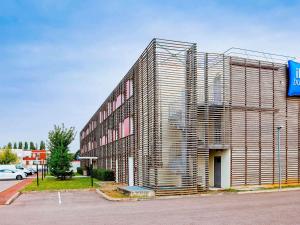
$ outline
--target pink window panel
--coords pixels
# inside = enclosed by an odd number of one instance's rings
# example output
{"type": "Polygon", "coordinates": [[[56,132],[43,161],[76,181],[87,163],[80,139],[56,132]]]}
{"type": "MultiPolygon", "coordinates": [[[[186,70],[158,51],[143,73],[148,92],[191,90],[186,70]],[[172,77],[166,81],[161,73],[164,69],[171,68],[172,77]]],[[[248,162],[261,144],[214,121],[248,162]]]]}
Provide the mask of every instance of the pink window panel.
{"type": "Polygon", "coordinates": [[[108,113],[106,114],[110,115],[111,111],[111,107],[110,109],[111,105],[109,101],[108,103],[107,111],[108,113]]]}
{"type": "Polygon", "coordinates": [[[124,132],[124,137],[128,136],[130,133],[130,118],[129,117],[125,119],[123,123],[124,124],[123,128],[124,132]]]}
{"type": "Polygon", "coordinates": [[[126,83],[126,99],[128,99],[132,96],[133,92],[132,80],[128,80],[126,83]]]}
{"type": "Polygon", "coordinates": [[[102,112],[100,110],[99,115],[99,120],[101,124],[102,122],[102,112]]]}
{"type": "Polygon", "coordinates": [[[106,136],[103,136],[102,139],[102,145],[106,145],[106,136]]]}
{"type": "Polygon", "coordinates": [[[121,93],[120,95],[117,96],[116,103],[116,108],[120,107],[123,102],[123,98],[121,93]]]}
{"type": "Polygon", "coordinates": [[[113,101],[112,104],[112,111],[115,111],[116,107],[116,101],[113,101]]]}
{"type": "Polygon", "coordinates": [[[112,130],[112,142],[115,141],[115,130],[112,130]]]}

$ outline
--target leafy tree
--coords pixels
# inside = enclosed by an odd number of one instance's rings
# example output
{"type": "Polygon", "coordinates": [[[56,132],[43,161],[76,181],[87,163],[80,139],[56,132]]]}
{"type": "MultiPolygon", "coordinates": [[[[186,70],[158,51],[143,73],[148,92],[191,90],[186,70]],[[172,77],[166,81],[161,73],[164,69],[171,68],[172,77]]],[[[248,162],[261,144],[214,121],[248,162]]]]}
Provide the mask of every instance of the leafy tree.
{"type": "Polygon", "coordinates": [[[27,150],[28,150],[28,143],[26,141],[24,144],[24,149],[27,150]]]}
{"type": "Polygon", "coordinates": [[[80,157],[80,150],[77,150],[74,155],[74,159],[72,160],[78,160],[78,157],[80,157]]]}
{"type": "Polygon", "coordinates": [[[46,149],[45,143],[46,142],[42,141],[40,143],[40,148],[38,149],[42,150],[46,149]]]}
{"type": "Polygon", "coordinates": [[[13,149],[17,149],[17,144],[18,143],[14,142],[13,149]]]}
{"type": "Polygon", "coordinates": [[[11,149],[12,149],[12,144],[13,143],[9,142],[6,147],[6,148],[11,149]]]}
{"type": "Polygon", "coordinates": [[[20,142],[18,144],[18,149],[23,149],[23,144],[24,143],[20,142]]]}
{"type": "Polygon", "coordinates": [[[50,172],[52,175],[57,177],[61,179],[65,179],[65,177],[66,173],[70,170],[72,158],[69,153],[69,144],[74,140],[75,136],[75,128],[73,127],[69,128],[65,128],[64,124],[61,125],[63,126],[54,126],[54,130],[50,131],[48,135],[49,142],[48,146],[51,154],[50,155],[48,163],[49,165],[50,172]]]}
{"type": "Polygon", "coordinates": [[[35,150],[37,148],[35,147],[33,142],[30,142],[30,150],[35,150]]]}
{"type": "Polygon", "coordinates": [[[10,164],[17,163],[18,159],[17,154],[13,153],[11,149],[6,148],[6,149],[1,150],[0,153],[0,164],[10,164]]]}

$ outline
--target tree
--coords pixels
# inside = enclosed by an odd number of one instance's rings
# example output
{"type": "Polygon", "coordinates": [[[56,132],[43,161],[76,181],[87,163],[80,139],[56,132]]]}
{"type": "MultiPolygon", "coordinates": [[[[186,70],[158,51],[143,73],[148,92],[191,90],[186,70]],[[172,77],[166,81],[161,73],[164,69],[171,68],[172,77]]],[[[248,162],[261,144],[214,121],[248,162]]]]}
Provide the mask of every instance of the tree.
{"type": "Polygon", "coordinates": [[[11,149],[12,149],[12,144],[13,143],[9,142],[6,147],[6,148],[11,149]]]}
{"type": "Polygon", "coordinates": [[[24,143],[20,142],[18,144],[18,149],[23,149],[23,144],[24,143]]]}
{"type": "Polygon", "coordinates": [[[35,147],[33,142],[30,142],[30,150],[35,150],[37,148],[35,147]]]}
{"type": "Polygon", "coordinates": [[[13,149],[17,149],[17,144],[18,143],[14,142],[13,149]]]}
{"type": "Polygon", "coordinates": [[[39,149],[41,150],[45,150],[46,148],[45,143],[46,142],[42,141],[40,143],[40,148],[39,149]]]}
{"type": "Polygon", "coordinates": [[[74,159],[72,160],[78,160],[78,157],[80,157],[80,149],[76,151],[74,155],[74,159]]]}
{"type": "Polygon", "coordinates": [[[65,177],[66,173],[70,170],[72,158],[69,153],[69,144],[74,140],[75,136],[75,128],[73,127],[69,128],[65,128],[64,124],[61,125],[63,126],[59,126],[55,125],[53,130],[49,132],[48,137],[50,155],[48,163],[49,165],[50,173],[54,176],[61,179],[65,179],[65,177]]]}
{"type": "Polygon", "coordinates": [[[6,149],[1,150],[0,153],[0,164],[10,164],[17,163],[18,159],[17,154],[13,153],[11,149],[6,148],[6,149]]]}
{"type": "Polygon", "coordinates": [[[24,144],[24,149],[27,150],[28,150],[28,143],[26,141],[24,144]]]}

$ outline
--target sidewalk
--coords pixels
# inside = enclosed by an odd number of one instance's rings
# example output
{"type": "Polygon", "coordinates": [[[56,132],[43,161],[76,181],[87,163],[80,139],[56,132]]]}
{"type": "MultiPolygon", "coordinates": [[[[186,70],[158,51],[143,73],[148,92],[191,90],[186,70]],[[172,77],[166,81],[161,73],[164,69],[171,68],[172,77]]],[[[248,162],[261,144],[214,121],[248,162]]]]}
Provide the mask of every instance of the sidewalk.
{"type": "Polygon", "coordinates": [[[32,182],[34,180],[31,178],[27,178],[13,186],[9,188],[4,191],[0,192],[0,205],[2,205],[9,204],[9,203],[14,197],[18,195],[19,191],[32,182]]]}

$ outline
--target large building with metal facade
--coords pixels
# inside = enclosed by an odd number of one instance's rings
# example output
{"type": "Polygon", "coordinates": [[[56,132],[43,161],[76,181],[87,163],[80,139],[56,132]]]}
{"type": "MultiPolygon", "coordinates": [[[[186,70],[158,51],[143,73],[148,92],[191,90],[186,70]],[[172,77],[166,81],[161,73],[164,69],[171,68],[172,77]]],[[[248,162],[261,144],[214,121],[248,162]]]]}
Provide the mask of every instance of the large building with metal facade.
{"type": "Polygon", "coordinates": [[[232,49],[222,54],[198,52],[196,43],[181,42],[158,39],[153,39],[123,79],[88,122],[80,133],[80,147],[82,156],[97,156],[94,166],[115,170],[116,181],[133,185],[143,186],[153,189],[157,195],[195,193],[213,187],[228,188],[232,186],[274,184],[278,183],[278,143],[280,143],[280,155],[282,182],[300,182],[300,136],[300,98],[287,97],[287,61],[290,57],[238,49],[232,49]],[[278,127],[282,127],[279,141],[277,134],[278,127]]]}

